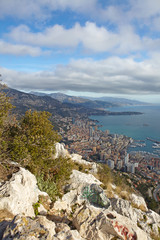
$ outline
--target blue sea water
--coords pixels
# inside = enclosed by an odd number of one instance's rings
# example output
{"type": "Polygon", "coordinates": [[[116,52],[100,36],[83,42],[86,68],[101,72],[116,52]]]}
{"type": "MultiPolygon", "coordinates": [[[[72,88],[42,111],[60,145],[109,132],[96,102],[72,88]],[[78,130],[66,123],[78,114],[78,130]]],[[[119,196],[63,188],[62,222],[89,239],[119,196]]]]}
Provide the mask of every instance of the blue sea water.
{"type": "Polygon", "coordinates": [[[106,110],[117,112],[130,111],[141,112],[144,114],[138,115],[124,115],[96,116],[92,116],[91,119],[97,120],[99,121],[98,125],[103,125],[99,129],[103,131],[107,129],[112,133],[121,134],[131,137],[135,140],[144,140],[146,144],[146,146],[144,147],[140,147],[132,148],[132,150],[143,151],[152,152],[156,150],[157,149],[152,148],[153,142],[146,140],[147,137],[160,141],[160,106],[132,106],[128,107],[124,107],[112,108],[106,110]]]}

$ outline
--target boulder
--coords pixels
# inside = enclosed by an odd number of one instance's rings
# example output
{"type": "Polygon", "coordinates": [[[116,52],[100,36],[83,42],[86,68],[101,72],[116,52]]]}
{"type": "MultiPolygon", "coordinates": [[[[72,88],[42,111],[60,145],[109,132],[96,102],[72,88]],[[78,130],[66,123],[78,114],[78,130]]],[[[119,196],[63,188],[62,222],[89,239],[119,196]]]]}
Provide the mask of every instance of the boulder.
{"type": "Polygon", "coordinates": [[[129,219],[129,218],[122,216],[114,211],[109,211],[111,210],[105,209],[95,208],[94,206],[90,205],[91,206],[84,205],[84,206],[76,210],[76,211],[73,217],[73,223],[79,232],[81,236],[85,238],[85,239],[100,240],[107,240],[112,238],[110,237],[115,237],[126,240],[147,240],[147,234],[137,226],[138,225],[129,219]]]}
{"type": "Polygon", "coordinates": [[[64,147],[64,145],[60,143],[56,143],[55,146],[55,152],[54,157],[55,159],[59,157],[69,157],[70,156],[68,152],[64,147]]]}
{"type": "Polygon", "coordinates": [[[127,217],[136,223],[137,223],[138,218],[141,218],[141,215],[139,213],[140,209],[139,211],[134,211],[134,209],[132,207],[130,202],[126,200],[118,198],[112,198],[114,199],[110,199],[111,204],[112,208],[112,210],[116,211],[119,214],[123,216],[127,217]]]}
{"type": "Polygon", "coordinates": [[[80,235],[77,230],[70,230],[70,227],[69,229],[65,228],[64,229],[56,234],[54,240],[56,239],[59,240],[67,240],[65,239],[70,240],[83,240],[83,239],[80,235]]]}
{"type": "Polygon", "coordinates": [[[145,201],[143,197],[139,196],[135,195],[137,194],[132,193],[130,196],[130,199],[132,203],[132,205],[136,207],[137,208],[141,209],[143,211],[148,211],[148,209],[145,201]]]}
{"type": "Polygon", "coordinates": [[[68,187],[69,192],[64,195],[60,201],[60,199],[56,201],[54,205],[54,209],[59,210],[65,210],[69,213],[70,212],[72,212],[72,207],[76,205],[80,205],[84,202],[86,201],[90,204],[103,208],[107,208],[110,206],[110,202],[103,190],[100,186],[101,182],[94,177],[93,175],[80,172],[74,169],[70,178],[70,184],[68,187]]]}
{"type": "Polygon", "coordinates": [[[71,158],[73,162],[84,165],[92,167],[91,168],[89,172],[93,174],[93,173],[96,174],[98,172],[97,165],[96,163],[87,161],[82,159],[82,156],[78,154],[71,154],[71,158]]]}
{"type": "Polygon", "coordinates": [[[91,174],[86,174],[76,170],[73,170],[71,175],[70,177],[70,181],[71,183],[70,188],[74,189],[78,188],[82,188],[81,189],[86,186],[87,183],[87,185],[94,184],[101,185],[102,183],[91,174]]]}
{"type": "Polygon", "coordinates": [[[144,216],[145,227],[144,225],[143,229],[146,229],[147,232],[150,233],[152,232],[158,236],[160,235],[160,215],[155,212],[151,210],[150,210],[144,215],[145,217],[144,216]]]}
{"type": "Polygon", "coordinates": [[[44,193],[39,190],[37,186],[37,181],[34,175],[29,172],[30,171],[23,169],[25,168],[20,168],[20,170],[12,176],[10,180],[5,182],[4,184],[0,186],[0,210],[6,209],[11,213],[14,215],[20,214],[24,214],[26,216],[31,216],[31,217],[35,216],[33,206],[33,204],[37,202],[39,197],[39,195],[47,195],[47,193],[44,193]]]}
{"type": "Polygon", "coordinates": [[[90,184],[92,185],[86,185],[82,190],[82,197],[87,200],[89,201],[89,203],[94,205],[98,207],[107,208],[110,206],[110,201],[107,197],[103,190],[99,185],[95,184],[90,184]]]}
{"type": "Polygon", "coordinates": [[[26,217],[21,215],[17,215],[13,220],[6,228],[3,235],[2,240],[7,240],[11,239],[16,240],[24,240],[22,239],[29,240],[39,240],[37,239],[46,240],[52,240],[55,233],[55,223],[52,222],[48,220],[44,217],[37,218],[35,219],[31,219],[30,217],[26,217]]]}

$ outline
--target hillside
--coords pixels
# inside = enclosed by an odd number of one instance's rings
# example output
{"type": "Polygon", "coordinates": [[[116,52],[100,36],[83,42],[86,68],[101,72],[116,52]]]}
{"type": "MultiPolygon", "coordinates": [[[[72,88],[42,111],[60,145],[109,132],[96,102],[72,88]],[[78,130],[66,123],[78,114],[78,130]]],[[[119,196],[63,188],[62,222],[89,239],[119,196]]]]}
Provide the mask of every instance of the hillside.
{"type": "Polygon", "coordinates": [[[39,96],[49,96],[63,103],[67,103],[76,104],[74,105],[88,108],[100,109],[104,109],[110,107],[115,107],[119,106],[118,104],[113,102],[100,100],[94,100],[81,97],[71,96],[65,94],[59,93],[53,93],[49,94],[34,92],[30,92],[33,94],[39,96]]]}
{"type": "MultiPolygon", "coordinates": [[[[16,240],[21,239],[36,240],[40,239],[55,240],[120,240],[158,240],[160,235],[159,231],[160,227],[160,216],[152,210],[148,209],[144,200],[141,196],[131,192],[126,192],[124,186],[120,191],[119,186],[109,182],[105,186],[102,180],[102,171],[99,172],[100,166],[94,163],[90,163],[80,158],[82,157],[75,154],[70,156],[71,159],[79,170],[73,169],[67,183],[64,187],[65,193],[53,203],[46,192],[40,191],[37,186],[37,181],[34,175],[24,168],[17,166],[17,170],[11,177],[4,181],[0,178],[1,182],[0,188],[1,192],[0,205],[0,239],[5,240],[11,239],[16,240]]],[[[69,157],[64,148],[59,145],[57,156],[69,157]]]]}
{"type": "Polygon", "coordinates": [[[127,99],[126,98],[122,98],[104,97],[95,98],[93,97],[82,97],[70,96],[65,94],[59,93],[61,92],[55,93],[51,93],[49,94],[37,92],[32,91],[31,93],[38,96],[49,96],[61,102],[66,103],[70,103],[86,107],[93,108],[109,108],[113,107],[130,106],[142,105],[146,105],[148,104],[140,101],[127,99]]]}
{"type": "Polygon", "coordinates": [[[106,112],[101,110],[92,109],[68,103],[63,103],[49,96],[38,96],[31,94],[22,92],[14,89],[8,88],[4,90],[11,99],[12,104],[16,107],[15,111],[21,114],[23,114],[29,109],[40,111],[47,111],[55,115],[64,117],[68,116],[73,117],[81,115],[81,117],[91,115],[102,115],[106,114],[106,112]]]}
{"type": "MultiPolygon", "coordinates": [[[[156,213],[148,208],[143,197],[135,190],[131,181],[121,172],[112,170],[105,164],[100,164],[83,160],[81,156],[77,154],[71,154],[65,149],[63,144],[57,143],[60,139],[59,135],[53,128],[50,118],[50,114],[46,112],[28,111],[17,121],[10,113],[11,107],[9,100],[3,92],[1,92],[0,124],[0,232],[0,239],[5,240],[13,239],[40,240],[108,240],[118,239],[127,240],[155,240],[159,239],[160,223],[160,216],[156,213]]],[[[26,101],[31,105],[34,105],[34,98],[26,101]]],[[[25,99],[26,95],[18,98],[21,104],[22,99],[25,99]]]]}

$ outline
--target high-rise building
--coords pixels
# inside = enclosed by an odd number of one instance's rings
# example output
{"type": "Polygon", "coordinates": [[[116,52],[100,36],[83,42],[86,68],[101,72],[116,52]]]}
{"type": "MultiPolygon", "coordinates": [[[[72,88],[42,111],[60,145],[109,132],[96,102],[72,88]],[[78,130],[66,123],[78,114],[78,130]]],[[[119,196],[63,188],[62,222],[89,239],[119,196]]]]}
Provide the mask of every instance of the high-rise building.
{"type": "Polygon", "coordinates": [[[127,153],[124,160],[124,164],[127,165],[129,161],[129,154],[127,153]]]}
{"type": "Polygon", "coordinates": [[[92,127],[90,125],[89,132],[89,136],[92,137],[93,137],[93,132],[94,132],[92,127]]]}
{"type": "Polygon", "coordinates": [[[107,165],[112,169],[114,169],[114,161],[109,159],[107,162],[107,165]]]}

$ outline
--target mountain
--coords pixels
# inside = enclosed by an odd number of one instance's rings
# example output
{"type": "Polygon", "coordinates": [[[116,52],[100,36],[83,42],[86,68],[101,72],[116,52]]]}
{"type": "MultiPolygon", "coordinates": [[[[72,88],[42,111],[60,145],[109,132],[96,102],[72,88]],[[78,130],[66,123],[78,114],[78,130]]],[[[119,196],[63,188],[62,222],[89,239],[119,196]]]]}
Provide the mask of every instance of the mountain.
{"type": "Polygon", "coordinates": [[[81,97],[71,96],[65,94],[59,93],[54,93],[48,94],[36,92],[30,92],[33,94],[39,96],[49,96],[63,103],[69,103],[74,104],[78,106],[89,108],[100,109],[104,109],[110,107],[115,107],[119,106],[119,105],[113,102],[106,101],[100,100],[93,100],[81,97]]]}
{"type": "Polygon", "coordinates": [[[122,98],[106,97],[95,98],[89,97],[84,97],[82,98],[88,99],[94,101],[101,101],[108,102],[112,104],[114,104],[120,106],[125,106],[140,105],[148,105],[149,103],[139,101],[135,100],[125,99],[127,98],[122,98]]]}
{"type": "Polygon", "coordinates": [[[84,96],[82,97],[70,96],[59,92],[57,93],[53,93],[49,94],[36,92],[30,92],[33,94],[39,96],[49,96],[61,102],[66,103],[70,103],[85,107],[89,108],[102,109],[113,107],[129,106],[138,105],[146,105],[149,103],[145,103],[140,101],[127,99],[123,98],[105,97],[96,98],[92,97],[88,97],[84,96]]]}
{"type": "Polygon", "coordinates": [[[58,115],[56,116],[66,117],[66,116],[71,117],[82,116],[80,117],[91,115],[95,115],[95,114],[99,115],[103,115],[107,113],[107,112],[94,109],[87,108],[82,106],[78,106],[74,104],[61,102],[47,95],[43,96],[37,96],[32,94],[19,91],[14,89],[8,88],[4,90],[11,99],[12,104],[16,107],[14,111],[18,112],[19,114],[23,114],[29,109],[41,111],[46,111],[51,112],[53,116],[58,115]]]}

